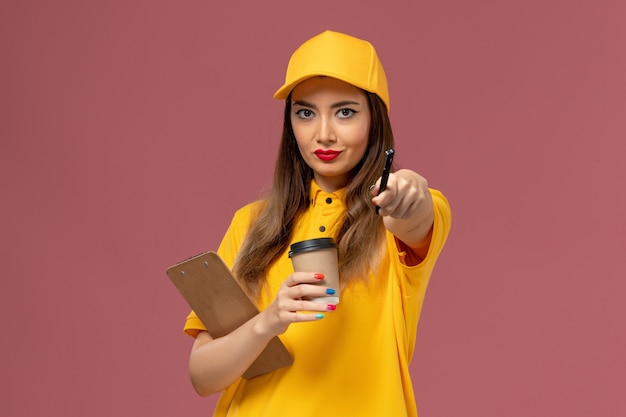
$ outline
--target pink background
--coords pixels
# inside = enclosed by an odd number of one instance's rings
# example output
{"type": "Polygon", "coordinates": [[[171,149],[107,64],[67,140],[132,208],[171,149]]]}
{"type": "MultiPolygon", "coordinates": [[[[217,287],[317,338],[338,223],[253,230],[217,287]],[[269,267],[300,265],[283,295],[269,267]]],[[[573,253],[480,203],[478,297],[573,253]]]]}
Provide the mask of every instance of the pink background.
{"type": "Polygon", "coordinates": [[[164,416],[209,415],[216,398],[197,398],[189,383],[186,369],[191,340],[180,331],[188,308],[165,274],[165,268],[182,259],[217,246],[235,209],[255,198],[270,183],[281,125],[282,103],[272,100],[273,91],[280,85],[289,55],[305,39],[329,28],[369,39],[377,48],[389,76],[399,165],[416,169],[449,196],[455,217],[448,245],[435,272],[423,312],[412,370],[420,417],[478,416],[626,416],[626,333],[625,329],[626,169],[626,4],[623,0],[429,1],[346,2],[82,1],[55,1],[4,1],[0,7],[0,252],[3,274],[0,285],[1,365],[0,416],[164,416]]]}

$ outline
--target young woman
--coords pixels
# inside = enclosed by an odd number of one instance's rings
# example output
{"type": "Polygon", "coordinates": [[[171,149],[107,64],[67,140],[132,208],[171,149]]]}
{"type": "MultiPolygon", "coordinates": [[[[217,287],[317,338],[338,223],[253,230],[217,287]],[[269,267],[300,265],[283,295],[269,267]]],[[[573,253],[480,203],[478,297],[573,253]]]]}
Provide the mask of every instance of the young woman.
{"type": "Polygon", "coordinates": [[[448,203],[441,193],[428,187],[426,180],[415,172],[404,168],[391,173],[385,191],[378,193],[386,150],[395,146],[388,116],[389,98],[385,73],[371,43],[340,33],[327,31],[305,42],[292,54],[284,84],[274,96],[285,101],[284,127],[272,189],[267,198],[240,209],[235,215],[218,251],[261,312],[227,336],[213,339],[193,311],[188,318],[184,330],[195,338],[189,363],[192,385],[201,396],[222,392],[215,412],[215,416],[318,416],[417,416],[409,369],[420,312],[429,278],[447,237],[451,220],[448,203]],[[338,247],[341,289],[316,285],[323,276],[316,271],[294,273],[287,253],[291,243],[318,237],[333,237],[338,247]],[[274,336],[278,336],[294,357],[294,364],[251,379],[240,378],[274,336]],[[341,290],[339,304],[323,304],[307,300],[341,290]]]}

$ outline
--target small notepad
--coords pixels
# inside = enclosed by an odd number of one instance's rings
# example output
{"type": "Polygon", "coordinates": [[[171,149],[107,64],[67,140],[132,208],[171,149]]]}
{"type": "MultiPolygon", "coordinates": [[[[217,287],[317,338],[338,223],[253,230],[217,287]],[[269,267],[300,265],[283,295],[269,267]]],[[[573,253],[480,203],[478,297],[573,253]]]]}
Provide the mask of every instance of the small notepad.
{"type": "MultiPolygon", "coordinates": [[[[214,338],[225,336],[259,313],[258,309],[248,297],[233,276],[228,267],[216,252],[206,252],[179,263],[167,269],[167,275],[206,327],[209,334],[214,338]]],[[[243,375],[244,378],[249,379],[292,364],[294,359],[278,337],[274,337],[259,356],[243,375]]]]}

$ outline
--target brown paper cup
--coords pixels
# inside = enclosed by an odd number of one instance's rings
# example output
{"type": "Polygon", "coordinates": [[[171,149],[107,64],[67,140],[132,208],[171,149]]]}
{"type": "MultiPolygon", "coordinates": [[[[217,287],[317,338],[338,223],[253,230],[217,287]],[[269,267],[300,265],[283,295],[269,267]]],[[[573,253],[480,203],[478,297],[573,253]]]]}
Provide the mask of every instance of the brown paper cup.
{"type": "Polygon", "coordinates": [[[338,259],[336,246],[332,238],[317,238],[303,241],[295,243],[290,246],[289,256],[292,261],[294,272],[308,272],[323,273],[325,277],[319,284],[333,289],[337,292],[333,296],[328,296],[312,298],[315,302],[336,304],[339,303],[339,296],[340,290],[338,268],[338,259]]]}

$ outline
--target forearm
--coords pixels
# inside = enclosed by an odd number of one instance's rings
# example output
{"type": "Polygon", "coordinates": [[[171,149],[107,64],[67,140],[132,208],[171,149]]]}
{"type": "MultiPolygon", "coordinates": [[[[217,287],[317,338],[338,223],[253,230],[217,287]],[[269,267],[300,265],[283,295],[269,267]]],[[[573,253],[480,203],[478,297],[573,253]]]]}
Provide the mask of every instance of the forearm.
{"type": "Polygon", "coordinates": [[[384,222],[387,229],[402,242],[412,249],[421,249],[425,246],[428,247],[428,242],[434,219],[433,204],[431,194],[427,190],[420,200],[415,211],[411,213],[411,216],[407,218],[396,218],[389,216],[384,218],[384,222]]]}
{"type": "Polygon", "coordinates": [[[203,396],[222,391],[239,378],[262,352],[273,337],[283,334],[292,323],[316,321],[324,317],[323,312],[335,310],[335,306],[310,301],[310,297],[320,297],[329,294],[330,289],[322,285],[317,285],[324,275],[313,272],[295,272],[283,282],[273,302],[265,309],[231,333],[223,337],[214,339],[206,332],[201,332],[197,337],[192,350],[189,365],[191,380],[196,391],[203,396]]]}
{"type": "Polygon", "coordinates": [[[403,169],[389,175],[387,187],[383,192],[379,192],[377,184],[371,190],[373,196],[372,203],[379,207],[379,214],[383,216],[383,221],[387,230],[411,249],[418,250],[424,247],[428,247],[428,238],[434,220],[433,201],[426,179],[415,172],[407,169],[403,169]]]}
{"type": "Polygon", "coordinates": [[[273,336],[261,331],[258,325],[258,315],[237,329],[224,337],[214,339],[206,332],[201,332],[196,339],[190,356],[189,365],[190,376],[193,387],[200,395],[205,396],[221,391],[227,387],[240,377],[261,353],[267,345],[273,336]]]}

